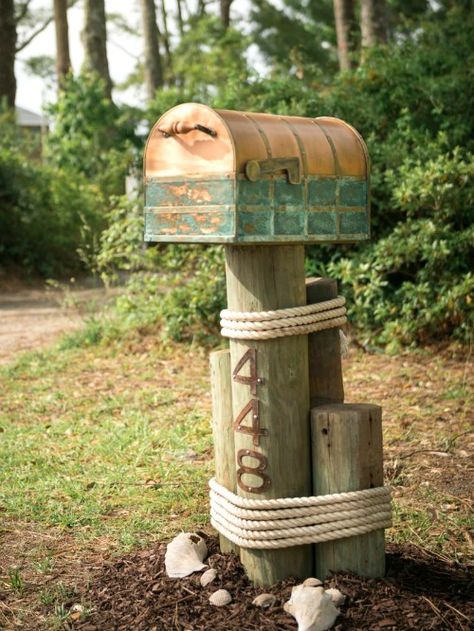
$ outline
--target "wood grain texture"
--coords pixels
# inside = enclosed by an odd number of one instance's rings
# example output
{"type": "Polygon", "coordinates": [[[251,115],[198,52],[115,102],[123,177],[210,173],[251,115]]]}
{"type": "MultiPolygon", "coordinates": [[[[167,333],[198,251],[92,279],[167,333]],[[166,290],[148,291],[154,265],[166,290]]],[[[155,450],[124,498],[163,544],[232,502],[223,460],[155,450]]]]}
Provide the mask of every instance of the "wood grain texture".
{"type": "MultiPolygon", "coordinates": [[[[313,494],[318,495],[353,491],[376,487],[383,485],[383,467],[381,407],[369,404],[333,404],[312,408],[311,415],[313,470],[313,494]]],[[[322,580],[332,571],[349,570],[362,576],[373,577],[382,577],[385,573],[384,529],[380,529],[366,534],[315,545],[315,575],[322,580]]]]}
{"type": "MultiPolygon", "coordinates": [[[[344,395],[339,328],[334,328],[313,333],[308,336],[310,400],[312,407],[332,402],[339,403],[344,401],[344,395]]],[[[337,297],[337,282],[329,278],[311,278],[306,281],[307,304],[311,304],[333,299],[337,297]]]]}
{"type": "MultiPolygon", "coordinates": [[[[271,486],[262,493],[247,493],[238,487],[239,495],[259,499],[310,495],[311,490],[310,435],[309,426],[308,353],[306,335],[260,341],[230,340],[231,362],[234,368],[248,348],[257,348],[257,374],[264,379],[264,384],[256,386],[260,409],[260,425],[268,431],[268,436],[262,436],[258,447],[254,446],[250,435],[235,432],[235,449],[257,450],[268,459],[267,472],[271,479],[271,486]]],[[[260,311],[305,305],[304,250],[302,246],[226,247],[226,265],[228,308],[237,311],[260,311]]],[[[257,585],[270,585],[291,576],[302,578],[311,575],[313,563],[312,546],[298,546],[279,550],[240,550],[241,560],[250,579],[257,585]]],[[[252,397],[249,386],[232,380],[232,392],[234,419],[252,397]]],[[[262,479],[245,473],[245,484],[259,485],[262,479]]]]}
{"type": "MultiPolygon", "coordinates": [[[[212,405],[212,424],[214,444],[215,464],[215,475],[217,482],[234,493],[236,492],[236,473],[234,453],[234,441],[231,378],[231,364],[229,348],[211,353],[210,358],[212,405]]],[[[221,553],[233,552],[238,554],[238,546],[221,535],[219,535],[221,553]]]]}

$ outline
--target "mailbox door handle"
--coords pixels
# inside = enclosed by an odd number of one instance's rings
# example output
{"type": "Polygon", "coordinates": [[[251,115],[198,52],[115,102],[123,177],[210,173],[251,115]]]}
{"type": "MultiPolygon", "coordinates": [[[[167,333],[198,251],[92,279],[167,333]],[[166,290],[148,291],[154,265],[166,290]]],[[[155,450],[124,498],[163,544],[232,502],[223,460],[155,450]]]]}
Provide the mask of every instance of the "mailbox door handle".
{"type": "Polygon", "coordinates": [[[186,134],[193,130],[197,130],[207,134],[215,138],[217,135],[216,131],[213,129],[200,124],[193,124],[181,121],[176,121],[165,125],[161,126],[157,128],[160,133],[165,137],[170,137],[174,135],[181,134],[186,134]]]}
{"type": "Polygon", "coordinates": [[[273,158],[265,160],[251,160],[246,163],[245,168],[245,173],[248,179],[253,182],[258,181],[262,176],[275,174],[279,171],[286,171],[289,183],[294,184],[299,184],[301,181],[300,159],[296,157],[292,158],[273,158]]]}

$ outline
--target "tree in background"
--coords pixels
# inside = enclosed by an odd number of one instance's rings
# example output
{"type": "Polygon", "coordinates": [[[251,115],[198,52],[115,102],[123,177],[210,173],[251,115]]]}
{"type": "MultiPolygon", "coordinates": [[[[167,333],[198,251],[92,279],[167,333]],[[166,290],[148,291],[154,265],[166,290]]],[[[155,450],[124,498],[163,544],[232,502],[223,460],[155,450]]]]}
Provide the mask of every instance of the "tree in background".
{"type": "Polygon", "coordinates": [[[84,28],[82,34],[85,56],[84,66],[86,70],[96,73],[103,81],[106,96],[111,100],[112,90],[112,84],[109,71],[106,42],[107,42],[106,27],[106,21],[104,0],[84,0],[84,28]]]}
{"type": "Polygon", "coordinates": [[[267,0],[254,0],[251,7],[250,20],[252,27],[252,36],[267,62],[272,65],[275,73],[289,73],[300,78],[310,79],[324,74],[328,79],[333,75],[337,67],[336,41],[333,5],[332,0],[308,0],[303,7],[299,0],[284,0],[277,6],[267,0]]]}
{"type": "Polygon", "coordinates": [[[156,9],[154,0],[140,0],[141,13],[142,17],[144,45],[144,70],[147,95],[148,100],[152,101],[157,90],[163,86],[163,71],[159,47],[159,32],[156,17],[156,9]]]}
{"type": "Polygon", "coordinates": [[[161,15],[163,26],[162,38],[165,51],[166,67],[168,76],[171,78],[172,76],[172,59],[170,39],[170,35],[168,27],[168,14],[165,0],[161,0],[161,15]]]}
{"type": "Polygon", "coordinates": [[[67,0],[54,0],[54,15],[56,38],[56,71],[58,86],[60,90],[64,85],[64,81],[71,68],[71,64],[69,50],[68,23],[67,14],[67,0]]]}
{"type": "Polygon", "coordinates": [[[354,0],[334,0],[334,14],[337,39],[337,47],[340,71],[349,70],[354,67],[354,54],[357,42],[356,38],[357,24],[355,16],[354,4],[354,0]]]}
{"type": "Polygon", "coordinates": [[[388,37],[388,16],[386,0],[360,0],[360,13],[361,41],[362,49],[370,48],[380,44],[387,43],[388,37]]]}
{"type": "Polygon", "coordinates": [[[14,69],[17,37],[15,11],[13,0],[0,0],[0,101],[5,100],[7,106],[13,108],[15,104],[16,90],[16,81],[14,69]]]}
{"type": "Polygon", "coordinates": [[[230,26],[230,10],[233,0],[220,0],[220,16],[223,27],[226,29],[230,26]]]}

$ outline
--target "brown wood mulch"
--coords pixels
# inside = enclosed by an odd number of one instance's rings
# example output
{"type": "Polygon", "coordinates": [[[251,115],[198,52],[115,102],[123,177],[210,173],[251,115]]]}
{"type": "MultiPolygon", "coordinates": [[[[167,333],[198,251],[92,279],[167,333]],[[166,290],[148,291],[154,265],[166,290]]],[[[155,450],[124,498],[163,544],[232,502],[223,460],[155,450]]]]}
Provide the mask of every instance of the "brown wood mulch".
{"type": "MultiPolygon", "coordinates": [[[[166,576],[164,565],[165,544],[157,544],[151,549],[139,551],[106,563],[91,580],[89,588],[82,593],[83,601],[92,607],[92,613],[84,620],[75,623],[73,628],[82,631],[117,630],[158,631],[172,629],[183,631],[223,630],[256,631],[277,631],[297,629],[296,621],[283,611],[282,605],[289,599],[291,588],[296,582],[290,579],[267,590],[251,586],[238,559],[233,555],[220,555],[215,537],[208,540],[209,555],[206,563],[217,570],[218,578],[204,589],[199,585],[200,572],[183,579],[171,579],[166,576]],[[216,609],[207,600],[212,592],[221,588],[227,589],[233,596],[232,604],[216,609]],[[278,597],[276,603],[269,609],[262,610],[251,604],[255,596],[266,591],[278,597]]],[[[387,576],[382,579],[365,579],[349,574],[338,573],[324,585],[338,588],[348,597],[334,626],[335,631],[358,630],[370,631],[439,630],[468,631],[470,622],[474,619],[474,603],[470,599],[474,591],[474,577],[469,568],[428,554],[421,549],[410,545],[402,546],[388,545],[387,550],[387,576]]]]}

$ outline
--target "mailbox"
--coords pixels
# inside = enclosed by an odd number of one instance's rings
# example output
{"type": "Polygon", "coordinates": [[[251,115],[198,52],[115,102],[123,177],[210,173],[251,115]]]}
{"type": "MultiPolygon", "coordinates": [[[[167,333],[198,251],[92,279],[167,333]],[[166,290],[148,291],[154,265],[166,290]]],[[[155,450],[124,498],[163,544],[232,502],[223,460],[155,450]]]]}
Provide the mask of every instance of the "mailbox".
{"type": "Polygon", "coordinates": [[[356,130],[341,120],[329,117],[308,118],[212,109],[204,105],[191,103],[177,106],[165,113],[152,129],[147,142],[144,161],[145,191],[145,241],[150,242],[187,242],[245,244],[354,242],[369,238],[369,160],[366,145],[356,130]]]}

